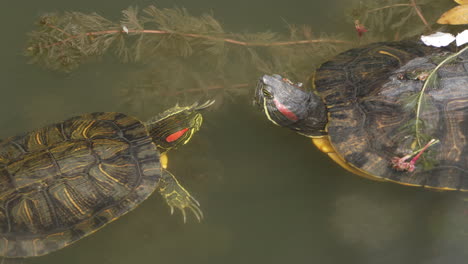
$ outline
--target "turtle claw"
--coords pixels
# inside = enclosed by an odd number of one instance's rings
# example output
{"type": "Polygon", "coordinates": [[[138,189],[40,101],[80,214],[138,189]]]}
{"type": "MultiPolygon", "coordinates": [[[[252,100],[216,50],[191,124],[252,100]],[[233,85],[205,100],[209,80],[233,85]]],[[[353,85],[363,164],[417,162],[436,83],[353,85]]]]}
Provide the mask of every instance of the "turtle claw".
{"type": "Polygon", "coordinates": [[[185,192],[176,192],[174,191],[163,196],[170,207],[171,211],[171,216],[174,212],[174,207],[180,210],[182,214],[184,223],[186,223],[187,218],[186,213],[186,209],[189,209],[195,216],[200,223],[203,218],[203,214],[200,208],[199,209],[200,204],[184,189],[182,190],[185,192]]]}
{"type": "Polygon", "coordinates": [[[202,222],[200,221],[202,220],[204,216],[203,213],[199,207],[199,203],[198,206],[191,206],[189,207],[192,212],[195,216],[197,218],[198,222],[202,222]]]}
{"type": "Polygon", "coordinates": [[[200,207],[200,203],[192,196],[190,196],[191,201],[194,203],[199,207],[200,207]]]}
{"type": "Polygon", "coordinates": [[[187,216],[185,210],[188,209],[193,213],[200,223],[203,216],[203,214],[200,208],[200,203],[184,188],[180,185],[173,175],[166,170],[161,180],[161,184],[159,188],[159,191],[170,207],[171,215],[174,213],[174,208],[179,209],[182,213],[184,223],[186,223],[187,216]]]}
{"type": "Polygon", "coordinates": [[[182,209],[181,211],[183,216],[183,221],[185,225],[186,222],[186,215],[185,210],[182,209]]]}

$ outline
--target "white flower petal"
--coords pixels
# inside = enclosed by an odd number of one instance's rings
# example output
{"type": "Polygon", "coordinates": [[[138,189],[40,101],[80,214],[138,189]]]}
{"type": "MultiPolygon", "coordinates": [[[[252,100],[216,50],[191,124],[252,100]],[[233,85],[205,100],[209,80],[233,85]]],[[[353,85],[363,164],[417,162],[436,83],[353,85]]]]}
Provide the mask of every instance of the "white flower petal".
{"type": "Polygon", "coordinates": [[[459,46],[464,45],[462,44],[468,43],[468,30],[465,30],[461,32],[462,33],[457,34],[456,39],[456,45],[459,46]]]}
{"type": "Polygon", "coordinates": [[[129,32],[128,28],[124,25],[123,27],[122,25],[122,30],[126,33],[128,34],[129,32]]]}
{"type": "Polygon", "coordinates": [[[421,36],[421,39],[425,45],[439,47],[447,46],[456,39],[455,38],[452,34],[449,33],[437,32],[433,34],[426,36],[421,36]]]}

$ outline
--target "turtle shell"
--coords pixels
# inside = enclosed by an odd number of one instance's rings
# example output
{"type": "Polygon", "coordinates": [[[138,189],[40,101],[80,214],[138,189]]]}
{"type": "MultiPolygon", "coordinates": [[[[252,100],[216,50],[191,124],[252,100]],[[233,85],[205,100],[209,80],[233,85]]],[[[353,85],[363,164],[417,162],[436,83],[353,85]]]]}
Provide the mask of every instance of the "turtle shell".
{"type": "Polygon", "coordinates": [[[159,154],[149,135],[145,126],[141,121],[120,113],[91,113],[69,119],[61,123],[50,125],[23,135],[10,138],[0,144],[0,255],[7,257],[26,257],[43,255],[64,247],[92,233],[131,210],[153,193],[161,176],[161,167],[159,161],[159,154]]]}
{"type": "Polygon", "coordinates": [[[425,145],[431,138],[438,139],[440,143],[430,146],[417,163],[415,171],[401,171],[394,168],[391,163],[392,159],[405,156],[421,147],[416,144],[414,126],[416,120],[414,100],[421,91],[425,81],[424,77],[436,67],[441,58],[447,57],[448,53],[439,49],[426,47],[420,44],[405,42],[379,43],[364,47],[350,50],[339,55],[332,60],[323,64],[316,72],[314,80],[316,90],[326,105],[328,112],[328,121],[327,129],[331,145],[348,165],[376,179],[387,180],[411,186],[421,186],[440,189],[468,191],[468,149],[467,145],[468,123],[468,52],[461,54],[456,60],[441,67],[437,72],[437,85],[429,86],[424,94],[425,106],[421,108],[421,133],[425,145]]]}

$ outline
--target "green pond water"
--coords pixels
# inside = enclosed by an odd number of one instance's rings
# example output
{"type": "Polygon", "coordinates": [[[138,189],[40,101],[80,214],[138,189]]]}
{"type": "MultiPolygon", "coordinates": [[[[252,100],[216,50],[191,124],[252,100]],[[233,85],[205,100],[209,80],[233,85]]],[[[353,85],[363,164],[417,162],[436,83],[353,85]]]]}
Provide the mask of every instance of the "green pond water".
{"type": "MultiPolygon", "coordinates": [[[[366,180],[345,171],[316,149],[307,138],[273,125],[253,107],[248,97],[238,96],[206,113],[204,126],[189,144],[169,154],[171,170],[201,203],[205,218],[200,224],[191,214],[185,225],[179,212],[172,216],[167,206],[157,193],[133,211],[94,234],[66,248],[45,256],[21,260],[26,264],[85,263],[108,264],[147,263],[183,264],[236,263],[351,263],[368,264],[381,263],[466,263],[468,258],[468,216],[463,194],[438,192],[366,180]]],[[[80,0],[76,1],[43,0],[39,1],[11,1],[1,9],[2,40],[0,44],[0,74],[2,82],[0,101],[0,137],[4,138],[82,113],[96,111],[117,111],[148,118],[151,106],[142,113],[126,108],[115,87],[129,67],[110,60],[88,64],[69,74],[57,73],[29,64],[22,54],[27,38],[26,33],[32,30],[37,17],[47,12],[58,11],[97,12],[109,18],[118,18],[122,9],[132,5],[143,7],[152,4],[162,7],[185,7],[194,15],[212,11],[229,32],[284,30],[284,20],[296,24],[309,24],[318,32],[339,33],[354,37],[353,25],[345,14],[359,1],[337,0],[298,0],[294,1],[258,0],[215,1],[209,0],[107,1],[80,0]]],[[[446,8],[454,5],[449,1],[441,1],[446,8]]],[[[154,114],[160,111],[155,101],[154,114]]]]}

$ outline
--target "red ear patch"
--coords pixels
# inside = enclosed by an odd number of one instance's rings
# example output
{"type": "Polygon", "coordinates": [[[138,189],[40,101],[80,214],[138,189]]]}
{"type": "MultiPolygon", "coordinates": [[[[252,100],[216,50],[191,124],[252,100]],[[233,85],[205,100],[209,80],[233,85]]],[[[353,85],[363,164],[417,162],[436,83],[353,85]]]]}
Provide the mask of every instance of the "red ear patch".
{"type": "Polygon", "coordinates": [[[298,119],[298,117],[291,111],[285,106],[275,99],[274,98],[274,102],[277,109],[287,118],[292,121],[297,121],[298,119]]]}
{"type": "Polygon", "coordinates": [[[178,140],[183,134],[189,130],[188,128],[184,128],[184,129],[178,131],[174,133],[173,133],[167,137],[166,136],[166,141],[168,142],[172,142],[178,140]]]}

